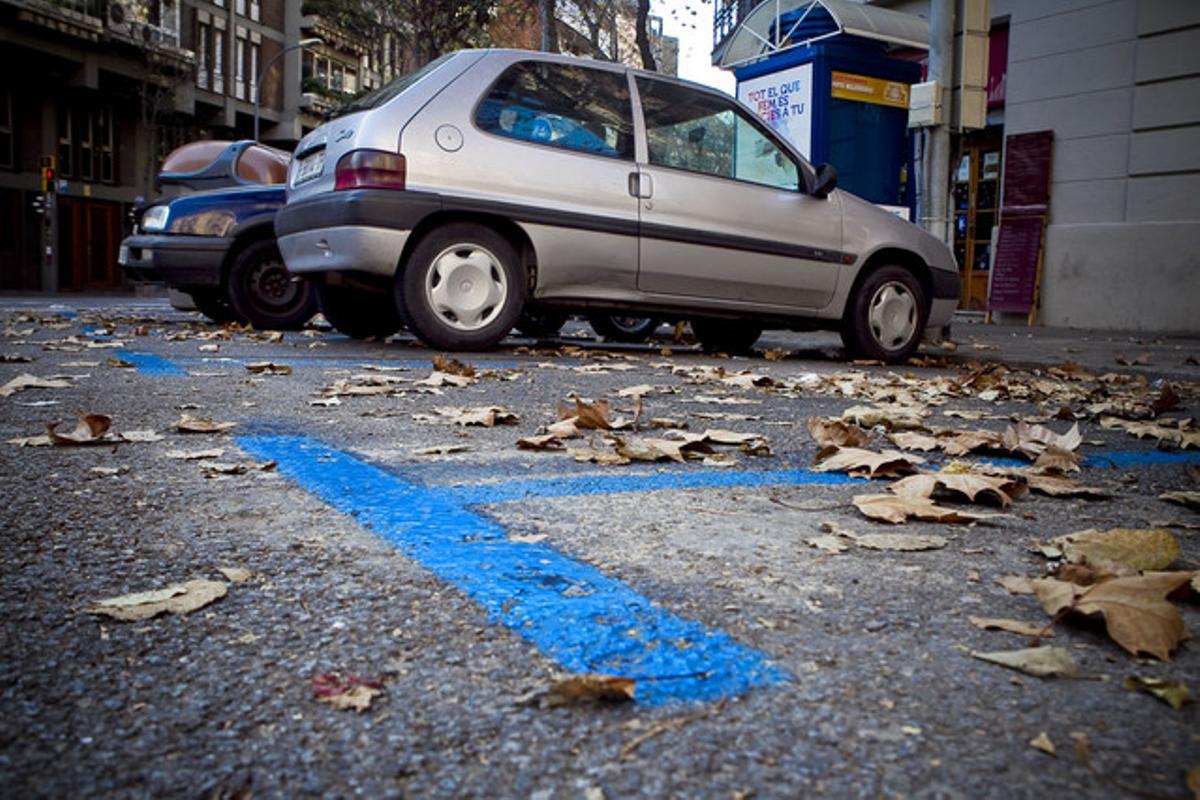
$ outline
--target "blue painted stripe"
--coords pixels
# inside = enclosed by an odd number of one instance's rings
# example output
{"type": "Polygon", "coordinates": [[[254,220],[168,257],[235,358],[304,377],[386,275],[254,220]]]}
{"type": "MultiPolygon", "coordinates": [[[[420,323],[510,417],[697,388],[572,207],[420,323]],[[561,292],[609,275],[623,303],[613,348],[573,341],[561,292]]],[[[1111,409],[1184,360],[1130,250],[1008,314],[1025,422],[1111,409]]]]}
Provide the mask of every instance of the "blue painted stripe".
{"type": "Polygon", "coordinates": [[[119,354],[121,359],[132,364],[143,374],[155,377],[184,377],[188,374],[173,362],[165,358],[150,354],[131,352],[124,352],[119,354]]]}
{"type": "Polygon", "coordinates": [[[1082,461],[1083,466],[1090,468],[1123,468],[1144,466],[1181,465],[1200,462],[1200,451],[1191,452],[1185,451],[1177,452],[1151,451],[1105,451],[1093,454],[1082,461]]]}
{"type": "Polygon", "coordinates": [[[843,485],[869,482],[840,473],[825,473],[802,469],[778,470],[662,473],[623,475],[595,475],[541,479],[522,479],[503,483],[442,488],[439,492],[442,496],[468,506],[511,502],[526,499],[687,489],[749,487],[781,485],[843,485]]]}
{"type": "MultiPolygon", "coordinates": [[[[431,369],[431,360],[390,362],[373,360],[368,358],[354,360],[290,357],[286,359],[248,358],[215,355],[207,358],[192,357],[173,359],[173,363],[189,367],[245,366],[245,364],[268,360],[275,364],[306,368],[311,367],[350,368],[364,369],[370,366],[412,369],[431,369]]],[[[516,362],[473,362],[473,366],[478,369],[501,369],[525,366],[516,362]]]]}
{"type": "Polygon", "coordinates": [[[671,614],[594,567],[575,560],[549,545],[510,542],[500,526],[449,501],[444,492],[432,491],[303,436],[250,436],[237,439],[240,447],[256,458],[275,460],[281,473],[337,510],[347,514],[483,606],[494,621],[501,622],[571,672],[595,672],[636,678],[638,702],[652,705],[680,701],[712,700],[787,680],[789,676],[762,653],[739,644],[725,634],[671,614]]]}

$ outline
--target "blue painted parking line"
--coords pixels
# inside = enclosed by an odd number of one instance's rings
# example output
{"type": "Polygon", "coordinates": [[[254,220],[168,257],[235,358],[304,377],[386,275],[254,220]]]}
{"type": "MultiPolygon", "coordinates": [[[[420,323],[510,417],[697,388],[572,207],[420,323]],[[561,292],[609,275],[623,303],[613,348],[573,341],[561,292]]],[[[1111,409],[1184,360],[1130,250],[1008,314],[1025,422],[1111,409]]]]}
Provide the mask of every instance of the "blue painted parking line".
{"type": "Polygon", "coordinates": [[[1182,465],[1200,462],[1200,451],[1192,452],[1185,451],[1169,452],[1154,450],[1143,451],[1133,450],[1122,450],[1120,451],[1108,451],[1092,454],[1083,460],[1082,465],[1089,468],[1123,468],[1145,466],[1182,465]]]}
{"type": "Polygon", "coordinates": [[[571,672],[598,672],[637,679],[637,702],[650,705],[682,701],[708,701],[790,679],[767,655],[735,642],[728,635],[674,615],[614,579],[544,543],[510,542],[502,526],[467,510],[443,492],[431,490],[303,436],[245,436],[237,439],[239,446],[254,457],[276,461],[280,473],[336,509],[351,516],[443,580],[453,584],[485,608],[493,620],[504,624],[571,672]]]}
{"type": "Polygon", "coordinates": [[[121,359],[133,365],[140,373],[154,377],[186,377],[188,373],[170,360],[151,354],[132,352],[124,352],[120,354],[121,359]]]}

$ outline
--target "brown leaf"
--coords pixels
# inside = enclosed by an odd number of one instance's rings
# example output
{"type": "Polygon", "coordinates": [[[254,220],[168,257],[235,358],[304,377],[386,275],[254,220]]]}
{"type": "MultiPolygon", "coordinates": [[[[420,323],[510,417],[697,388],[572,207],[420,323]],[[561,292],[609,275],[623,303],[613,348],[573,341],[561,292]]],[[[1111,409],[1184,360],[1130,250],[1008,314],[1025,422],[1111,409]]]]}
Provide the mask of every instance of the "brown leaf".
{"type": "Polygon", "coordinates": [[[926,498],[897,496],[892,494],[875,494],[873,495],[858,495],[853,498],[854,505],[867,517],[889,523],[902,524],[910,517],[925,521],[954,523],[961,522],[972,522],[986,518],[991,515],[980,515],[940,506],[926,498]]]}
{"type": "Polygon", "coordinates": [[[228,585],[221,581],[203,580],[193,580],[152,591],[137,593],[110,598],[98,601],[86,609],[87,613],[106,616],[122,621],[136,621],[149,619],[163,613],[168,613],[184,615],[203,607],[226,595],[228,585]]]}
{"type": "Polygon", "coordinates": [[[1036,647],[1012,651],[980,652],[973,651],[969,654],[975,658],[1017,670],[1038,677],[1051,677],[1074,678],[1081,677],[1077,663],[1069,650],[1061,647],[1036,647]]]}
{"type": "Polygon", "coordinates": [[[1079,455],[1071,451],[1055,446],[1048,446],[1036,459],[1033,466],[1034,471],[1045,473],[1055,473],[1076,472],[1080,471],[1080,459],[1079,455]]]}
{"type": "Polygon", "coordinates": [[[600,701],[617,702],[627,702],[635,699],[636,680],[630,678],[598,674],[579,674],[557,679],[551,684],[547,698],[547,705],[552,707],[571,703],[600,701]]]}
{"type": "Polygon", "coordinates": [[[337,673],[323,673],[313,677],[311,683],[314,698],[321,702],[329,704],[338,710],[353,710],[360,713],[368,710],[374,698],[382,693],[382,683],[376,680],[369,680],[355,675],[343,680],[337,673]]]}
{"type": "Polygon", "coordinates": [[[217,569],[227,580],[233,583],[238,583],[247,581],[254,577],[254,573],[248,569],[240,567],[221,567],[217,569]]]}
{"type": "Polygon", "coordinates": [[[1125,564],[1137,571],[1158,571],[1167,569],[1180,555],[1179,543],[1170,532],[1162,529],[1138,529],[1116,528],[1104,531],[1090,529],[1054,538],[1050,541],[1060,548],[1068,560],[1078,563],[1091,564],[1110,562],[1125,564]]]}
{"type": "Polygon", "coordinates": [[[1194,511],[1200,511],[1200,491],[1177,491],[1164,493],[1159,495],[1159,499],[1184,506],[1194,511]]]}
{"type": "Polygon", "coordinates": [[[1158,396],[1150,406],[1155,416],[1174,409],[1178,406],[1181,400],[1179,396],[1170,383],[1164,385],[1158,396]]]}
{"type": "Polygon", "coordinates": [[[1078,497],[1090,499],[1107,499],[1112,496],[1110,492],[1102,488],[1085,486],[1069,478],[1059,476],[1041,475],[1030,473],[1023,473],[1030,490],[1038,493],[1056,497],[1078,497]]]}
{"type": "Polygon", "coordinates": [[[1184,704],[1191,702],[1190,692],[1185,684],[1180,681],[1170,681],[1158,678],[1132,675],[1126,677],[1122,684],[1123,688],[1134,691],[1139,691],[1153,695],[1177,710],[1181,709],[1184,704]]]}
{"type": "Polygon", "coordinates": [[[175,424],[176,429],[183,433],[224,433],[237,426],[237,422],[217,422],[210,419],[197,417],[187,414],[182,414],[175,424]]]}
{"type": "Polygon", "coordinates": [[[569,448],[568,452],[577,462],[584,463],[591,462],[603,466],[617,466],[631,464],[631,459],[616,452],[607,450],[600,450],[592,448],[569,448]]]}
{"type": "Polygon", "coordinates": [[[1019,595],[1031,595],[1035,593],[1032,579],[1022,576],[1009,575],[1011,576],[1003,576],[995,579],[997,583],[1007,590],[1010,594],[1019,595]]]}
{"type": "Polygon", "coordinates": [[[519,449],[534,450],[541,450],[562,449],[564,446],[563,442],[553,433],[546,433],[548,434],[525,437],[517,440],[516,444],[519,449]]]}
{"type": "Polygon", "coordinates": [[[1068,609],[1087,615],[1102,613],[1110,637],[1131,654],[1147,653],[1163,660],[1169,660],[1171,652],[1190,635],[1178,609],[1163,598],[1193,579],[1194,572],[1169,572],[1117,578],[1088,587],[1082,587],[1052,579],[1040,579],[1033,581],[1037,598],[1046,612],[1053,617],[1068,609]]]}
{"type": "Polygon", "coordinates": [[[981,497],[994,505],[1007,509],[1011,504],[1013,498],[1021,496],[1026,490],[1024,481],[1008,478],[974,474],[934,473],[924,473],[903,478],[889,486],[889,490],[898,495],[922,498],[932,498],[936,492],[941,491],[964,497],[974,503],[981,497]]]}
{"type": "MultiPolygon", "coordinates": [[[[1193,794],[1194,800],[1200,800],[1200,765],[1189,770],[1186,776],[1186,784],[1188,788],[1193,794]]],[[[1199,363],[1195,357],[1190,357],[1191,363],[1199,363]]]]}
{"type": "Polygon", "coordinates": [[[475,378],[435,370],[428,376],[421,380],[414,381],[414,385],[435,388],[450,386],[459,388],[469,386],[476,382],[475,378]]]}
{"type": "Polygon", "coordinates": [[[924,463],[924,459],[894,451],[876,452],[859,448],[830,446],[822,449],[817,455],[814,470],[819,472],[840,471],[856,476],[879,477],[896,477],[914,473],[916,469],[915,465],[924,463]]]}
{"type": "Polygon", "coordinates": [[[517,424],[520,419],[516,414],[498,406],[490,406],[474,408],[451,408],[441,407],[434,409],[435,416],[414,413],[413,418],[422,421],[446,422],[453,425],[486,427],[490,428],[496,425],[517,424]]]}
{"type": "Polygon", "coordinates": [[[292,374],[293,370],[291,366],[287,365],[276,364],[268,361],[248,363],[244,366],[251,374],[276,375],[283,376],[292,374]]]}
{"type": "Polygon", "coordinates": [[[111,417],[106,415],[85,413],[80,415],[75,429],[68,433],[60,434],[56,430],[59,423],[47,423],[47,434],[54,446],[70,446],[96,444],[108,441],[105,437],[111,426],[111,417]]]}
{"type": "Polygon", "coordinates": [[[923,408],[899,404],[886,404],[875,406],[855,406],[843,412],[842,419],[869,429],[880,424],[890,430],[915,429],[924,429],[924,418],[928,412],[923,408]]]}
{"type": "Polygon", "coordinates": [[[26,373],[22,373],[0,387],[0,396],[7,397],[24,390],[35,388],[47,388],[51,389],[68,388],[72,385],[69,380],[42,378],[26,373]]]}
{"type": "Polygon", "coordinates": [[[220,475],[241,475],[253,471],[271,472],[276,468],[277,462],[272,460],[261,462],[248,460],[239,462],[225,463],[210,461],[204,461],[199,465],[206,478],[211,478],[220,475]]]}
{"type": "Polygon", "coordinates": [[[225,452],[224,448],[213,448],[194,451],[174,450],[170,450],[166,452],[165,456],[172,459],[185,460],[194,460],[213,459],[221,457],[225,452]]]}
{"type": "Polygon", "coordinates": [[[1143,351],[1135,357],[1126,356],[1124,353],[1115,354],[1114,359],[1117,364],[1125,366],[1146,365],[1151,364],[1151,353],[1148,351],[1143,351]]]}
{"type": "Polygon", "coordinates": [[[1029,742],[1029,745],[1046,753],[1052,756],[1056,756],[1056,750],[1054,745],[1045,732],[1043,732],[1029,742]]]}
{"type": "Polygon", "coordinates": [[[1080,763],[1086,767],[1090,767],[1090,740],[1086,732],[1080,731],[1073,731],[1069,734],[1073,742],[1073,747],[1076,758],[1080,763]]]}
{"type": "Polygon", "coordinates": [[[835,535],[821,535],[806,538],[804,541],[808,546],[819,549],[827,553],[834,554],[838,554],[849,550],[849,546],[842,537],[835,535]]]}
{"type": "Polygon", "coordinates": [[[574,410],[560,406],[559,415],[560,420],[564,420],[574,418],[576,427],[582,429],[608,430],[612,428],[609,412],[609,405],[607,400],[602,399],[589,403],[576,398],[574,410]]]}
{"type": "Polygon", "coordinates": [[[916,450],[925,452],[937,449],[942,445],[938,437],[923,433],[911,431],[888,433],[888,440],[895,446],[905,450],[916,450]]]}
{"type": "Polygon", "coordinates": [[[435,371],[468,378],[472,378],[476,377],[476,373],[473,367],[446,355],[442,354],[435,354],[432,360],[432,366],[435,371]]]}
{"type": "Polygon", "coordinates": [[[1015,428],[1009,425],[1002,438],[1003,444],[1009,451],[1022,453],[1031,459],[1036,459],[1049,447],[1055,447],[1067,451],[1074,451],[1081,445],[1082,439],[1077,422],[1066,434],[1058,434],[1046,427],[1039,425],[1031,425],[1022,419],[1015,428]]]}
{"type": "Polygon", "coordinates": [[[854,541],[860,547],[868,549],[890,551],[924,551],[944,548],[948,541],[943,537],[935,535],[891,534],[863,534],[856,537],[854,541]]]}
{"type": "Polygon", "coordinates": [[[985,630],[999,630],[1027,636],[1037,636],[1043,638],[1052,637],[1055,633],[1044,625],[1036,625],[1006,618],[986,618],[974,616],[968,616],[969,621],[976,626],[985,630]]]}
{"type": "Polygon", "coordinates": [[[870,435],[856,425],[841,420],[810,416],[807,422],[808,430],[814,441],[823,449],[830,446],[845,447],[866,447],[870,441],[870,435]]]}

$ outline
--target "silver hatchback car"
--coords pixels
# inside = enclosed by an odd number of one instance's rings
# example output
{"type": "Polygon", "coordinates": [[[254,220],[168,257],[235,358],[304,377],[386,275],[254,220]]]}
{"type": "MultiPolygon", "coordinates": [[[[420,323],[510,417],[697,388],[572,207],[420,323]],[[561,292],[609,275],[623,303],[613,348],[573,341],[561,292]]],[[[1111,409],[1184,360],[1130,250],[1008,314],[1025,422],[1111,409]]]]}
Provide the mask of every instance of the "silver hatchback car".
{"type": "Polygon", "coordinates": [[[960,292],[954,258],[946,245],[905,221],[835,187],[836,173],[828,166],[816,169],[736,100],[706,87],[620,65],[528,51],[479,50],[454,52],[364,97],[300,141],[290,167],[286,204],[275,219],[280,249],[290,271],[314,280],[321,309],[333,326],[362,335],[391,333],[404,324],[429,345],[448,350],[487,349],[507,335],[524,311],[597,310],[686,318],[708,350],[748,350],[765,328],[838,329],[853,354],[892,361],[908,358],[925,332],[938,333],[948,324],[960,292]]]}

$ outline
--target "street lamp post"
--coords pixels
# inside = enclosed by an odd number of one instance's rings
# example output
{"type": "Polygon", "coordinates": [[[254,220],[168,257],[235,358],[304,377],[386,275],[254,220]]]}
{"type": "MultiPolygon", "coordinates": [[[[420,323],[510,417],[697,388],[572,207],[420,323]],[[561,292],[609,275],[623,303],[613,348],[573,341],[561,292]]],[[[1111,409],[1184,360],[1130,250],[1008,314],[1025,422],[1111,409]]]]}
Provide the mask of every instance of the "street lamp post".
{"type": "Polygon", "coordinates": [[[269,60],[259,73],[255,87],[254,136],[255,143],[259,140],[260,124],[260,106],[263,81],[268,71],[278,59],[290,51],[301,48],[323,43],[323,39],[315,37],[301,40],[284,48],[269,60]]]}

